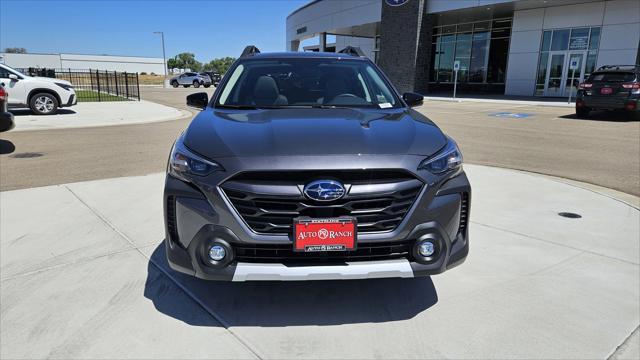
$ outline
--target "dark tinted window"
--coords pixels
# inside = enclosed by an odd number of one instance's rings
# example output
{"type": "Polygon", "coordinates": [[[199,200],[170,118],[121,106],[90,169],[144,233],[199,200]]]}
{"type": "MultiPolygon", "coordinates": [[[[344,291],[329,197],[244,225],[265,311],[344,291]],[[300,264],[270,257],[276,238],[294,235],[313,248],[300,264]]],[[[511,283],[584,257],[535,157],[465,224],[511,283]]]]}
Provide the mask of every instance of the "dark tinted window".
{"type": "Polygon", "coordinates": [[[398,102],[392,90],[375,67],[369,61],[331,58],[286,58],[284,59],[259,59],[242,61],[228,74],[229,79],[222,90],[217,105],[236,106],[273,106],[277,107],[326,105],[331,106],[388,108],[397,106],[398,102]]]}
{"type": "Polygon", "coordinates": [[[591,75],[589,81],[592,82],[630,82],[635,80],[636,78],[635,74],[630,72],[629,73],[623,72],[611,72],[607,73],[595,73],[591,75]]]}

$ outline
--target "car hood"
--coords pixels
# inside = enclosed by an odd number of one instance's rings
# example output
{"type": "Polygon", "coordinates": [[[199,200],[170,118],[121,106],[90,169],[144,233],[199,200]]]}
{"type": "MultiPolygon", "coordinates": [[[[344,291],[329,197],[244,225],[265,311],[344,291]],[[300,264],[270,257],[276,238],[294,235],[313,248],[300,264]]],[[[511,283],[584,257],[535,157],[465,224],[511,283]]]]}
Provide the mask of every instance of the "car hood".
{"type": "Polygon", "coordinates": [[[64,80],[55,78],[43,77],[31,77],[31,79],[36,80],[40,82],[51,83],[51,84],[55,83],[59,83],[67,85],[73,85],[68,81],[64,80]]]}
{"type": "Polygon", "coordinates": [[[403,155],[408,154],[429,156],[444,147],[447,141],[445,136],[437,126],[427,118],[414,110],[410,109],[286,109],[251,110],[244,111],[207,108],[194,119],[185,133],[184,142],[190,149],[208,158],[229,157],[367,154],[373,155],[392,154],[403,155]]]}

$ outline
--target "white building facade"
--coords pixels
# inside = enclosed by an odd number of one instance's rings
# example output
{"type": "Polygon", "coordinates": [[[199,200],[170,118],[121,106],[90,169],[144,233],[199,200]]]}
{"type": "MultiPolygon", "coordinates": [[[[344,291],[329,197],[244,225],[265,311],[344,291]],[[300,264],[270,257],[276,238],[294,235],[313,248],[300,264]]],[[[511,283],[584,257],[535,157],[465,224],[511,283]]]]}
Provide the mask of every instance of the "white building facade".
{"type": "Polygon", "coordinates": [[[123,56],[97,55],[71,54],[30,54],[0,53],[1,62],[9,66],[22,69],[31,68],[63,69],[82,70],[90,69],[137,73],[144,72],[148,74],[164,74],[164,61],[162,58],[123,56]]]}
{"type": "Polygon", "coordinates": [[[299,50],[300,42],[312,37],[320,37],[319,51],[323,50],[323,39],[328,35],[336,35],[335,51],[339,51],[347,45],[360,46],[368,56],[379,64],[399,88],[431,93],[448,92],[453,88],[454,63],[460,64],[458,75],[458,89],[468,93],[491,93],[524,96],[565,96],[576,90],[577,84],[602,65],[631,65],[640,63],[640,0],[347,0],[341,1],[315,0],[293,12],[287,19],[287,49],[294,51],[299,50]]]}

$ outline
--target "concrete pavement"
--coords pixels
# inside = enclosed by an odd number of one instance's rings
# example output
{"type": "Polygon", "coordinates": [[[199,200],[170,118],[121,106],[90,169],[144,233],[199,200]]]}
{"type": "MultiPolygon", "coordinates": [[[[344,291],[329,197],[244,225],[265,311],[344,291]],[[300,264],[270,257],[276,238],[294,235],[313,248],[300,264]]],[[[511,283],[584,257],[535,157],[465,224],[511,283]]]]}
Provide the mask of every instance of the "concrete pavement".
{"type": "Polygon", "coordinates": [[[639,358],[637,329],[640,322],[640,214],[637,208],[598,193],[533,174],[474,165],[465,165],[474,190],[470,226],[471,251],[466,263],[446,273],[429,278],[310,282],[223,283],[202,281],[173,272],[167,267],[163,250],[162,200],[163,174],[100,180],[0,193],[1,346],[0,357],[115,358],[404,358],[639,358]],[[581,219],[566,219],[556,214],[563,211],[580,213],[581,219]]]}
{"type": "Polygon", "coordinates": [[[17,109],[12,111],[15,116],[16,127],[13,131],[40,130],[89,127],[123,125],[130,124],[138,124],[173,120],[191,115],[190,112],[151,102],[143,100],[139,101],[98,102],[86,103],[80,103],[72,107],[60,109],[57,114],[45,116],[34,115],[30,110],[17,109]]]}

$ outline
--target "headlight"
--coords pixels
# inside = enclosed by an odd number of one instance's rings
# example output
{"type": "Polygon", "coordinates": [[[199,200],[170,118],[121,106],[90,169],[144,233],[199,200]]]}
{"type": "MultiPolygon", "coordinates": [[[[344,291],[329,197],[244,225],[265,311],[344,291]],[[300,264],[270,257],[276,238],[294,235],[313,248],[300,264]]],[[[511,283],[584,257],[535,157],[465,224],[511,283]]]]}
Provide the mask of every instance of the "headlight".
{"type": "Polygon", "coordinates": [[[182,179],[188,179],[188,175],[205,176],[215,171],[220,171],[224,170],[221,165],[209,160],[207,160],[195,154],[186,148],[182,141],[182,137],[180,137],[173,146],[170,157],[168,167],[169,173],[182,179]]]}
{"type": "Polygon", "coordinates": [[[74,86],[66,84],[62,83],[58,83],[56,82],[55,84],[63,89],[68,91],[74,88],[72,87],[74,86]]]}
{"type": "Polygon", "coordinates": [[[443,173],[448,171],[460,169],[463,162],[463,157],[456,143],[450,138],[448,138],[448,142],[444,149],[434,156],[434,157],[426,159],[419,164],[418,170],[426,170],[432,173],[437,174],[443,173]]]}

